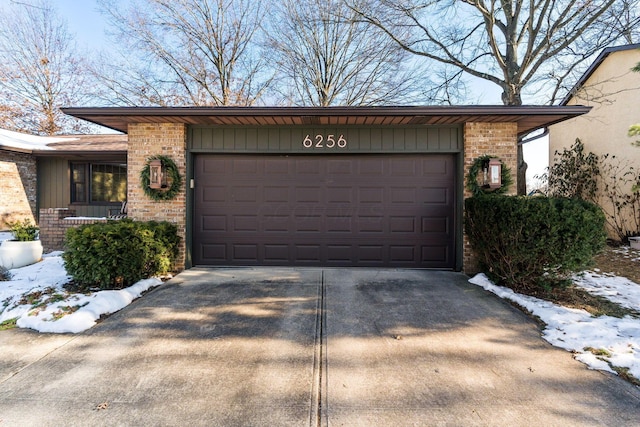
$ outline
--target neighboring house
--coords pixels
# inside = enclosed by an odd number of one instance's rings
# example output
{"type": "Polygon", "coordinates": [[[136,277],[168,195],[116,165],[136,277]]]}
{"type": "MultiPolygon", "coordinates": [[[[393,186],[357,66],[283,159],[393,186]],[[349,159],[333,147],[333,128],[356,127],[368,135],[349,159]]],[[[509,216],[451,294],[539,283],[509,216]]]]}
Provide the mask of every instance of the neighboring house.
{"type": "MultiPolygon", "coordinates": [[[[560,152],[572,145],[578,137],[585,146],[585,153],[592,152],[599,155],[608,154],[637,168],[640,164],[640,148],[632,146],[633,138],[628,137],[628,129],[632,125],[640,122],[640,74],[631,70],[640,60],[640,43],[604,49],[566,97],[561,102],[562,106],[584,105],[593,107],[589,113],[554,125],[550,127],[549,160],[552,164],[556,150],[560,152]]],[[[605,210],[611,210],[610,203],[601,198],[600,203],[605,210]]]]}
{"type": "Polygon", "coordinates": [[[127,187],[127,154],[127,135],[121,134],[99,135],[64,135],[52,137],[34,136],[0,129],[0,180],[2,187],[0,194],[0,230],[8,228],[8,222],[27,219],[37,222],[39,209],[48,208],[72,208],[78,216],[104,217],[108,215],[110,209],[118,208],[126,198],[127,187]]]}
{"type": "MultiPolygon", "coordinates": [[[[473,255],[463,231],[462,201],[471,194],[464,187],[464,178],[479,156],[497,155],[513,172],[516,168],[518,138],[536,130],[588,112],[588,107],[550,106],[443,106],[437,107],[244,107],[161,107],[65,108],[63,112],[128,134],[128,216],[136,220],[167,220],[176,224],[182,240],[176,268],[222,265],[250,265],[429,268],[474,271],[473,255]],[[183,179],[181,186],[171,186],[172,199],[155,201],[144,192],[140,175],[152,156],[168,156],[183,179]]],[[[515,181],[508,191],[515,193],[515,181]]]]}

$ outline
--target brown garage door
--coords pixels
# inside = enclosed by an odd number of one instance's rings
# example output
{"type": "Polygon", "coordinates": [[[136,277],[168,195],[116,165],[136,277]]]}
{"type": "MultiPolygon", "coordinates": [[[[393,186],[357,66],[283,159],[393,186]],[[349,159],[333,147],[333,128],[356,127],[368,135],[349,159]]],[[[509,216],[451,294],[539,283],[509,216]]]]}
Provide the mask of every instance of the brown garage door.
{"type": "Polygon", "coordinates": [[[195,201],[193,235],[193,265],[385,266],[396,267],[449,268],[455,267],[455,157],[451,155],[347,155],[325,156],[211,155],[195,156],[195,201]]]}

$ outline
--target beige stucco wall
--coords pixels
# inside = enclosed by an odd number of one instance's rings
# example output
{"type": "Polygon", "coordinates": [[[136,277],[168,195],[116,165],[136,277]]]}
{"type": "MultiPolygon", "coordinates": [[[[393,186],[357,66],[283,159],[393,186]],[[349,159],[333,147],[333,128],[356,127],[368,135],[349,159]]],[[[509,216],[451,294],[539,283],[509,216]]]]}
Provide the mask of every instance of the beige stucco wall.
{"type": "MultiPolygon", "coordinates": [[[[640,73],[631,72],[631,68],[640,62],[640,50],[633,49],[625,51],[612,52],[599,66],[582,87],[568,103],[568,105],[584,105],[593,107],[589,113],[550,127],[549,148],[549,162],[553,162],[555,152],[568,148],[579,138],[585,146],[585,153],[592,152],[599,155],[608,154],[613,155],[636,166],[640,165],[640,148],[632,146],[633,139],[627,136],[628,128],[633,124],[640,123],[640,73]]],[[[607,204],[601,201],[601,206],[607,210],[607,204]]]]}

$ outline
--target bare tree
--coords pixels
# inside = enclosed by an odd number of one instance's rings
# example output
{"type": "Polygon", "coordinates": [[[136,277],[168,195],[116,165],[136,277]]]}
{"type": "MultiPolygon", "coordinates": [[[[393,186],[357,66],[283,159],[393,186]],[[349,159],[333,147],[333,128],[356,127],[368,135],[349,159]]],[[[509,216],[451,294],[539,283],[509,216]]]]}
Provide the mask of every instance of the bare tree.
{"type": "Polygon", "coordinates": [[[2,96],[0,103],[0,125],[6,128],[48,135],[64,132],[76,132],[84,129],[82,123],[65,115],[58,108],[62,106],[77,104],[83,100],[84,73],[83,65],[75,47],[73,36],[69,32],[65,21],[58,15],[50,1],[41,0],[37,2],[17,2],[9,4],[5,3],[0,11],[0,89],[2,96]]]}
{"type": "Polygon", "coordinates": [[[344,0],[282,0],[272,13],[270,21],[273,28],[269,32],[269,47],[274,53],[279,75],[280,90],[287,103],[308,106],[400,104],[409,101],[416,79],[403,70],[408,54],[378,29],[355,19],[357,15],[345,5],[344,0]]]}
{"type": "Polygon", "coordinates": [[[103,83],[112,92],[107,98],[129,105],[251,105],[257,101],[270,81],[269,75],[265,76],[263,60],[255,51],[256,45],[255,40],[264,12],[260,2],[249,0],[142,0],[132,1],[129,9],[122,9],[118,4],[108,0],[101,0],[102,11],[109,17],[122,52],[122,59],[103,63],[96,71],[103,83]]]}
{"type": "MultiPolygon", "coordinates": [[[[578,73],[581,64],[603,48],[620,39],[627,40],[638,21],[638,1],[624,0],[446,0],[365,0],[363,5],[349,0],[352,9],[365,21],[383,30],[393,40],[405,50],[448,69],[460,70],[467,75],[493,83],[502,90],[502,100],[505,105],[521,105],[526,88],[536,94],[546,93],[549,97],[547,102],[557,99],[560,90],[569,78],[578,73]],[[625,19],[614,19],[625,14],[625,19]]],[[[519,194],[526,193],[524,172],[526,167],[519,148],[518,189],[519,194]]]]}

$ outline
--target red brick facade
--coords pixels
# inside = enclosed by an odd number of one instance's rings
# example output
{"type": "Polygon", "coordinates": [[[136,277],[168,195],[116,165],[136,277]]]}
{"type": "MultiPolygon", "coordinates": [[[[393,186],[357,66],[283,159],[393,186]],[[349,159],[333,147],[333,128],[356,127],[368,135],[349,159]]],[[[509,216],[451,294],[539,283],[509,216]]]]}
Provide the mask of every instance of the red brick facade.
{"type": "MultiPolygon", "coordinates": [[[[471,122],[464,125],[464,167],[463,178],[466,182],[466,177],[472,165],[477,158],[484,155],[497,156],[511,171],[513,183],[507,194],[516,194],[517,188],[517,123],[475,123],[471,122]]],[[[463,235],[463,268],[466,274],[478,273],[478,266],[466,235],[463,235]]],[[[471,193],[465,187],[464,198],[470,197],[471,193]]]]}
{"type": "Polygon", "coordinates": [[[28,154],[4,150],[0,150],[0,182],[2,186],[0,190],[0,230],[8,229],[8,223],[27,219],[35,222],[36,202],[37,175],[35,158],[28,154]]]}
{"type": "Polygon", "coordinates": [[[185,242],[186,230],[186,179],[184,179],[181,190],[174,199],[166,201],[155,201],[146,196],[140,184],[140,172],[144,167],[149,156],[162,155],[170,157],[177,165],[182,176],[186,178],[186,162],[187,126],[183,124],[161,123],[163,124],[130,124],[128,130],[128,217],[137,220],[147,221],[151,220],[172,222],[177,225],[181,241],[180,252],[175,266],[176,270],[184,270],[185,263],[186,246],[185,242]]]}
{"type": "Polygon", "coordinates": [[[67,229],[77,227],[81,225],[90,224],[101,222],[106,222],[107,218],[75,218],[76,211],[72,209],[62,208],[51,208],[47,209],[40,209],[39,216],[40,238],[45,253],[51,251],[64,249],[64,244],[65,234],[67,229]]]}

